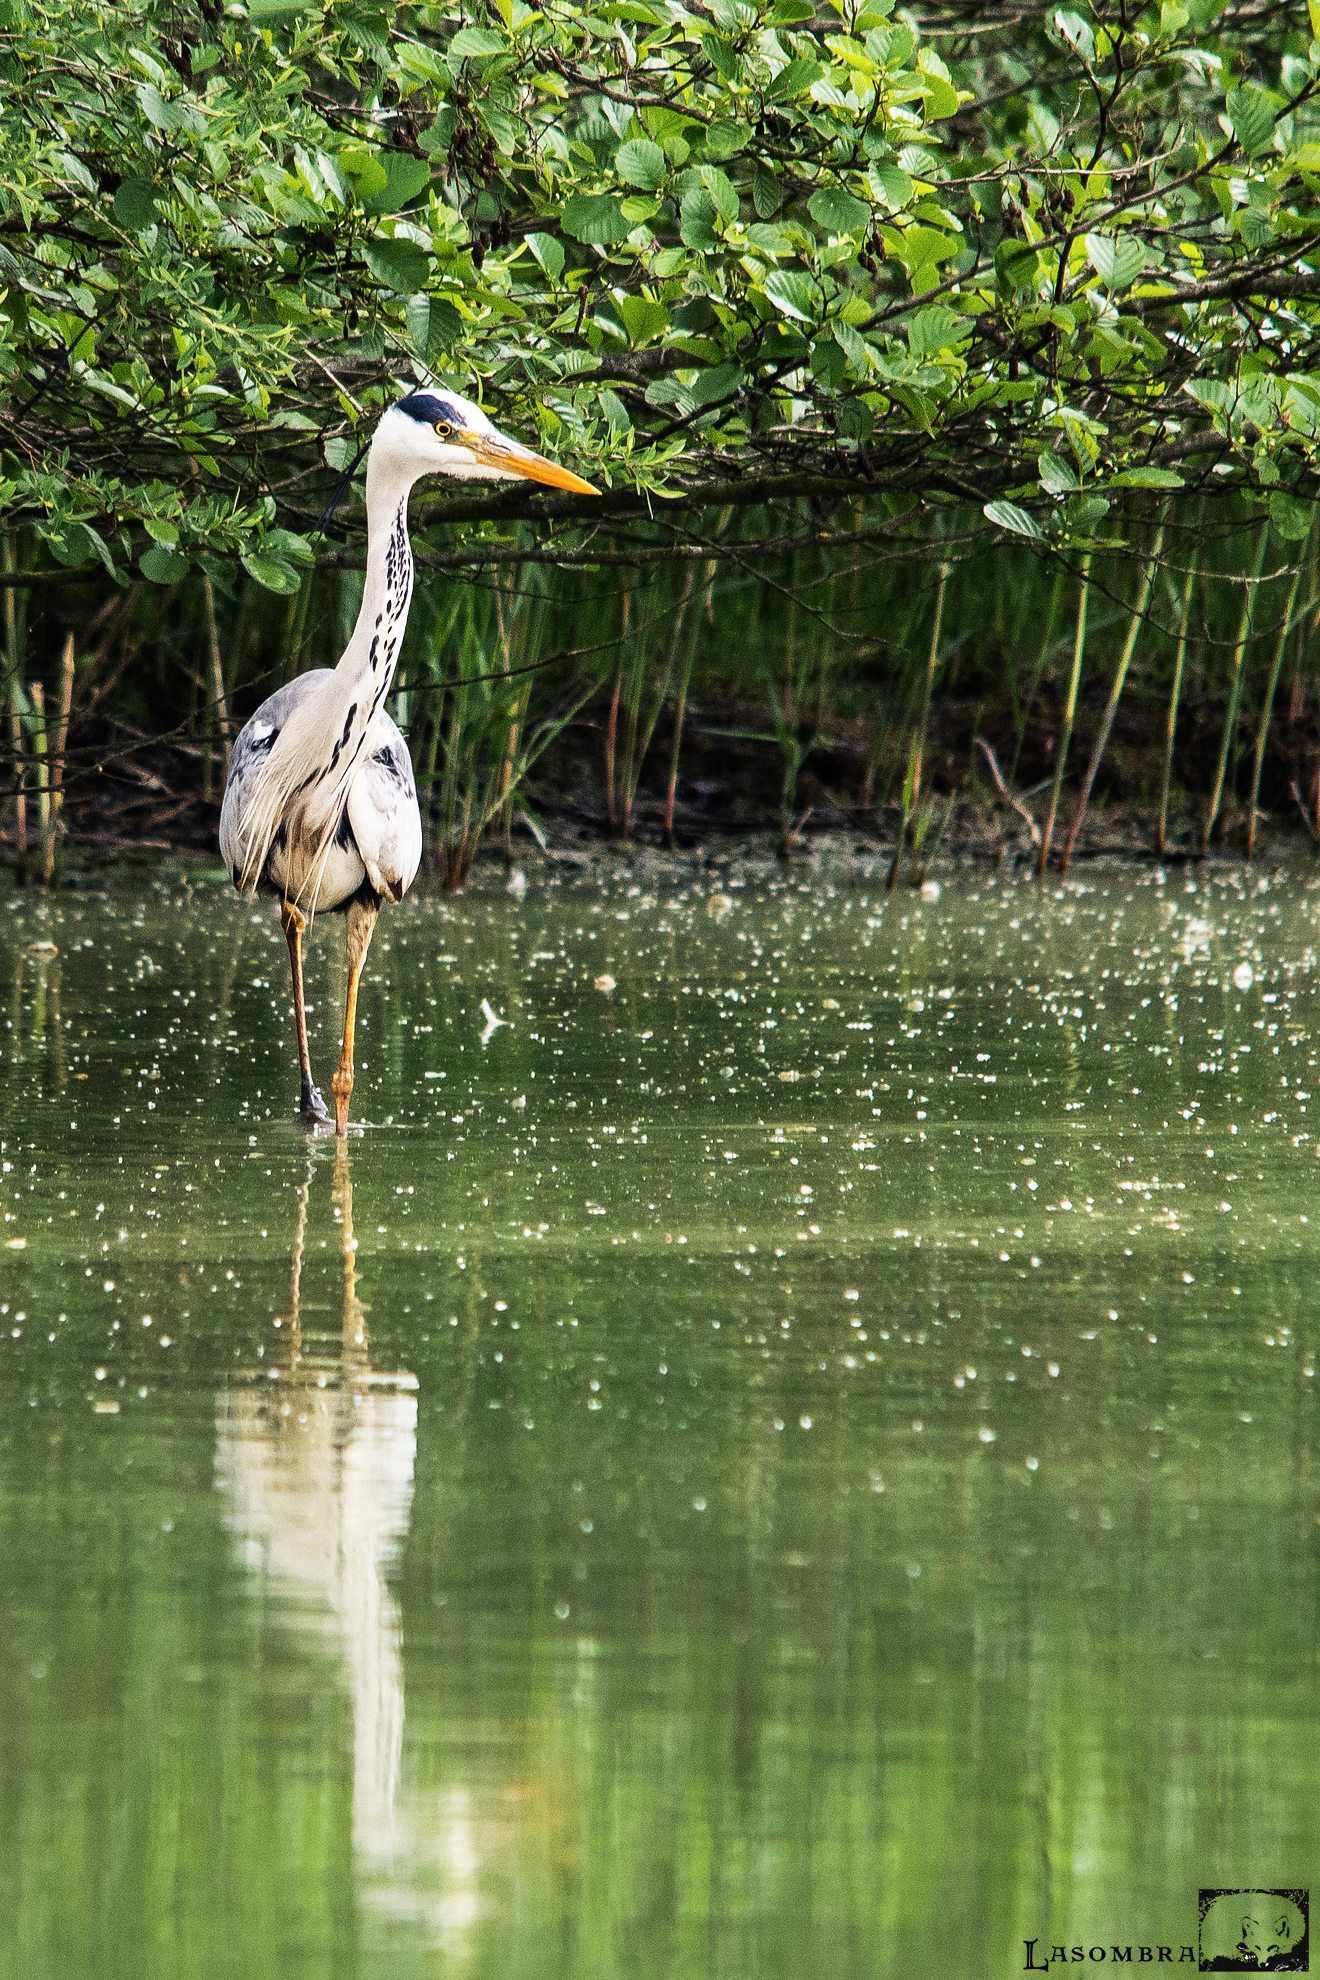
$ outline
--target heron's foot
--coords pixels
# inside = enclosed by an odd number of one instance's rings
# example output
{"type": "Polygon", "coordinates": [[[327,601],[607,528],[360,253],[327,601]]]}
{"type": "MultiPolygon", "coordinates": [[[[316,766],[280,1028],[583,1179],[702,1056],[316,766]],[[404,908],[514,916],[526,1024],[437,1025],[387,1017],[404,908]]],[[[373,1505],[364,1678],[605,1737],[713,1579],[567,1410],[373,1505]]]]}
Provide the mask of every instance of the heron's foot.
{"type": "Polygon", "coordinates": [[[331,1117],[322,1096],[310,1079],[303,1080],[299,1113],[301,1120],[306,1126],[314,1128],[328,1123],[331,1117]]]}

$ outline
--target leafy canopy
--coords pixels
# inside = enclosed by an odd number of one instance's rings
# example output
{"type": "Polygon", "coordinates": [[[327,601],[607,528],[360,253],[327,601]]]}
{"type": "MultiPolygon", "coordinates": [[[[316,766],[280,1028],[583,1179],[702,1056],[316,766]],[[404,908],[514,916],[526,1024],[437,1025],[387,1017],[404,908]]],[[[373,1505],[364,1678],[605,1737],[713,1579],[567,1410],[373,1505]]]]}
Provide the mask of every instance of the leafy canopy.
{"type": "MultiPolygon", "coordinates": [[[[1305,533],[1319,419],[1320,5],[1108,0],[1055,9],[935,0],[918,17],[888,0],[495,0],[470,21],[425,4],[340,1],[0,0],[0,531],[27,533],[31,562],[174,582],[195,559],[238,559],[270,589],[295,590],[312,558],[309,526],[367,415],[416,379],[446,379],[612,492],[604,513],[645,513],[657,494],[701,505],[803,494],[974,504],[1007,531],[1084,548],[1122,491],[1185,487],[1267,490],[1282,534],[1305,533]]],[[[435,515],[586,514],[586,504],[522,489],[435,509],[435,515]]]]}

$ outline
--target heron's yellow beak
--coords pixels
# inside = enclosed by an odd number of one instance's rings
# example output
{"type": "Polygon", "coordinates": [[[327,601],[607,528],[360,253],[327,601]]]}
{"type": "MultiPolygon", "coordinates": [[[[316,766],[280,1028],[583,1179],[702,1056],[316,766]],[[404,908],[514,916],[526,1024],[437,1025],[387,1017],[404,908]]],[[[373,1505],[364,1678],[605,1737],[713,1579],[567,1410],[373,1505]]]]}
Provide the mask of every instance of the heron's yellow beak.
{"type": "Polygon", "coordinates": [[[477,460],[506,476],[527,478],[539,483],[577,493],[598,495],[600,491],[569,470],[498,434],[481,434],[455,428],[450,438],[467,446],[477,460]]]}

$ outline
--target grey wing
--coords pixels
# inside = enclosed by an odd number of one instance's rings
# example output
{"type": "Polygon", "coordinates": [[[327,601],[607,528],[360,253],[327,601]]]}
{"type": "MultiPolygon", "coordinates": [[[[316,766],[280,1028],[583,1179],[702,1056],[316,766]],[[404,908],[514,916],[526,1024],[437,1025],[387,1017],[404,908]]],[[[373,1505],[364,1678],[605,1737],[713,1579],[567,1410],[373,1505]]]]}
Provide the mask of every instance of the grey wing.
{"type": "Polygon", "coordinates": [[[266,699],[243,727],[232,748],[220,820],[219,839],[222,856],[237,886],[244,865],[243,828],[245,813],[264,772],[274,740],[297,704],[330,675],[328,669],[314,669],[295,678],[266,699]]]}
{"type": "Polygon", "coordinates": [[[357,849],[372,885],[378,893],[398,901],[411,884],[420,862],[422,846],[421,821],[411,760],[405,737],[383,709],[376,717],[376,748],[356,774],[347,798],[347,815],[357,849]]]}

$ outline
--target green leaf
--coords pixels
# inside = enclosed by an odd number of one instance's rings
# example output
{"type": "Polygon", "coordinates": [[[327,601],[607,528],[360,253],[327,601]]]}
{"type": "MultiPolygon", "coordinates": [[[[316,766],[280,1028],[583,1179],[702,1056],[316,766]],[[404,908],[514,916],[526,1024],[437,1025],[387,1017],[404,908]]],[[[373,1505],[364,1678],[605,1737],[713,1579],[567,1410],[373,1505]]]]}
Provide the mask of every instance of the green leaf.
{"type": "Polygon", "coordinates": [[[716,118],[707,129],[705,143],[705,157],[712,159],[729,157],[741,151],[749,142],[751,135],[750,126],[739,121],[716,118]]]}
{"type": "Polygon", "coordinates": [[[1277,489],[1270,494],[1269,506],[1271,521],[1278,535],[1288,541],[1301,541],[1309,534],[1314,512],[1314,505],[1302,501],[1282,490],[1277,489]]]}
{"type": "Polygon", "coordinates": [[[813,193],[808,203],[808,210],[817,224],[834,234],[850,234],[862,232],[869,226],[872,217],[871,210],[860,200],[839,187],[826,187],[813,193]]]}
{"type": "Polygon", "coordinates": [[[720,365],[700,372],[689,389],[693,404],[699,406],[712,403],[729,395],[737,390],[742,381],[741,367],[735,362],[728,361],[720,365]]]}
{"type": "Polygon", "coordinates": [[[178,582],[188,575],[189,559],[180,552],[168,549],[160,545],[155,545],[139,558],[139,567],[143,575],[152,583],[164,585],[178,582]]]}
{"type": "Polygon", "coordinates": [[[116,220],[122,225],[139,232],[151,224],[155,217],[155,192],[151,180],[139,177],[124,180],[115,193],[113,205],[116,220]]]}
{"type": "Polygon", "coordinates": [[[560,241],[553,236],[542,232],[535,232],[526,236],[527,243],[536,259],[553,283],[557,281],[562,273],[565,262],[565,251],[560,241]]]}
{"type": "Polygon", "coordinates": [[[945,306],[932,306],[919,311],[909,324],[909,348],[915,356],[923,356],[953,347],[956,342],[968,335],[972,327],[970,320],[945,306]]]}
{"type": "Polygon", "coordinates": [[[517,151],[520,135],[520,125],[516,120],[504,114],[489,101],[482,101],[477,106],[478,115],[486,128],[494,138],[498,149],[507,159],[517,151]]]}
{"type": "Polygon", "coordinates": [[[363,252],[369,269],[380,283],[399,294],[405,295],[420,289],[426,282],[429,272],[428,256],[416,243],[406,238],[375,241],[365,244],[363,252]]]}
{"type": "Polygon", "coordinates": [[[1275,229],[1267,213],[1252,205],[1242,211],[1239,223],[1240,236],[1247,247],[1254,251],[1264,246],[1274,238],[1275,229]]]}
{"type": "Polygon", "coordinates": [[[1068,462],[1047,448],[1041,454],[1039,464],[1039,476],[1042,486],[1055,498],[1077,492],[1078,482],[1076,474],[1068,462]]]}
{"type": "Polygon", "coordinates": [[[311,566],[315,560],[315,551],[311,542],[303,535],[280,528],[275,528],[267,531],[261,542],[261,553],[272,554],[280,559],[311,566]]]}
{"type": "Polygon", "coordinates": [[[873,191],[889,210],[899,210],[911,200],[913,193],[913,182],[909,175],[896,164],[888,163],[872,163],[868,173],[873,191]]]}
{"type": "Polygon", "coordinates": [[[1073,498],[1067,507],[1067,517],[1070,533],[1090,535],[1095,527],[1109,513],[1110,505],[1108,501],[1100,497],[1073,498]]]}
{"type": "Polygon", "coordinates": [[[702,38],[702,50],[721,79],[725,83],[736,81],[739,71],[739,63],[736,51],[726,42],[715,36],[707,35],[702,38]]]}
{"type": "Polygon", "coordinates": [[[901,231],[899,247],[899,256],[911,271],[916,271],[948,258],[960,251],[961,239],[933,227],[913,225],[901,231]]]}
{"type": "Polygon", "coordinates": [[[373,214],[386,214],[398,211],[427,188],[431,178],[431,167],[427,161],[394,150],[377,154],[377,161],[383,169],[385,184],[369,195],[360,197],[364,211],[373,214]]]}
{"type": "Polygon", "coordinates": [[[1113,292],[1129,287],[1146,266],[1147,258],[1144,244],[1129,232],[1114,237],[1091,233],[1084,238],[1088,260],[1108,289],[1113,292]]]}
{"type": "Polygon", "coordinates": [[[154,85],[147,83],[138,85],[135,92],[138,102],[148,121],[159,130],[171,132],[177,128],[179,120],[172,104],[168,103],[154,85]]]}
{"type": "Polygon", "coordinates": [[[1174,471],[1153,466],[1142,466],[1117,473],[1105,486],[1109,488],[1135,488],[1176,489],[1185,486],[1183,478],[1174,471]]]}
{"type": "Polygon", "coordinates": [[[920,84],[925,100],[927,121],[942,120],[956,116],[959,108],[958,92],[951,82],[941,77],[922,74],[920,84]]]}
{"type": "Polygon", "coordinates": [[[338,165],[351,181],[356,199],[365,203],[383,191],[388,184],[388,175],[377,153],[360,146],[346,148],[338,154],[338,165]]]}
{"type": "Polygon", "coordinates": [[[62,528],[42,532],[44,541],[53,556],[63,565],[76,568],[84,564],[93,556],[99,559],[110,576],[117,577],[113,560],[103,538],[90,524],[73,521],[64,523],[62,528]]]}
{"type": "Polygon", "coordinates": [[[824,71],[818,63],[805,59],[796,59],[789,62],[772,81],[765,93],[768,101],[781,101],[802,94],[823,75],[824,71]]]}
{"type": "Polygon", "coordinates": [[[830,326],[834,338],[852,365],[859,378],[865,379],[869,376],[870,368],[866,343],[856,328],[841,318],[834,318],[830,326]]]}
{"type": "Polygon", "coordinates": [[[445,156],[449,150],[457,124],[456,113],[451,105],[442,105],[437,111],[431,127],[420,134],[418,141],[421,148],[431,156],[445,156]]]}
{"type": "Polygon", "coordinates": [[[451,58],[472,59],[482,59],[507,52],[506,44],[500,35],[488,29],[477,27],[466,27],[459,30],[450,41],[447,52],[451,58]]]}
{"type": "Polygon", "coordinates": [[[625,434],[631,430],[631,421],[626,407],[620,398],[612,390],[603,387],[598,389],[597,398],[612,432],[616,435],[625,434]]]}
{"type": "Polygon", "coordinates": [[[661,147],[648,139],[636,139],[622,145],[615,155],[615,167],[621,177],[628,183],[649,190],[655,190],[663,185],[667,169],[665,157],[661,147]]]}
{"type": "Polygon", "coordinates": [[[1008,295],[1034,291],[1039,278],[1039,254],[1034,246],[1013,238],[1006,238],[999,243],[995,250],[994,263],[997,282],[1002,292],[1008,295]]]}
{"type": "Polygon", "coordinates": [[[726,224],[730,225],[736,222],[739,216],[739,198],[737,190],[724,172],[716,166],[707,165],[701,168],[702,183],[709,194],[715,209],[726,224]]]}
{"type": "Polygon", "coordinates": [[[1227,97],[1227,111],[1236,137],[1248,156],[1255,157],[1273,147],[1276,111],[1275,100],[1264,91],[1252,85],[1238,90],[1229,90],[1227,97]]]}
{"type": "Polygon", "coordinates": [[[612,196],[575,194],[565,202],[562,214],[562,226],[572,237],[589,245],[603,246],[625,239],[630,230],[618,200],[612,196]]]}
{"type": "Polygon", "coordinates": [[[779,208],[782,198],[782,193],[779,179],[766,167],[758,161],[753,182],[753,203],[757,214],[764,220],[772,218],[779,208]]]}
{"type": "Polygon", "coordinates": [[[682,197],[680,217],[680,237],[686,247],[698,250],[711,250],[719,247],[720,242],[712,227],[717,210],[709,193],[702,185],[691,189],[682,197]]]}
{"type": "Polygon", "coordinates": [[[778,310],[794,319],[810,324],[815,322],[819,311],[819,296],[814,282],[805,274],[790,270],[776,269],[767,278],[764,291],[778,310]]]}
{"type": "Polygon", "coordinates": [[[422,360],[426,362],[456,342],[462,331],[463,323],[457,308],[440,298],[419,294],[409,301],[405,316],[409,337],[422,360]]]}
{"type": "Polygon", "coordinates": [[[1042,540],[1044,534],[1031,515],[1011,502],[1000,500],[984,505],[983,512],[988,520],[1000,528],[1033,540],[1042,540]]]}
{"type": "Polygon", "coordinates": [[[1051,25],[1064,41],[1078,52],[1088,62],[1095,59],[1095,46],[1093,34],[1089,23],[1078,13],[1060,10],[1051,16],[1051,25]]]}
{"type": "Polygon", "coordinates": [[[615,304],[616,311],[632,345],[638,347],[650,342],[669,328],[672,320],[669,310],[661,304],[640,296],[626,296],[615,304]]]}
{"type": "MultiPolygon", "coordinates": [[[[257,553],[246,553],[241,558],[243,567],[254,580],[265,589],[280,595],[293,595],[301,589],[301,575],[291,565],[277,558],[263,556],[257,553]]],[[[144,570],[147,559],[142,559],[144,570]]]]}

